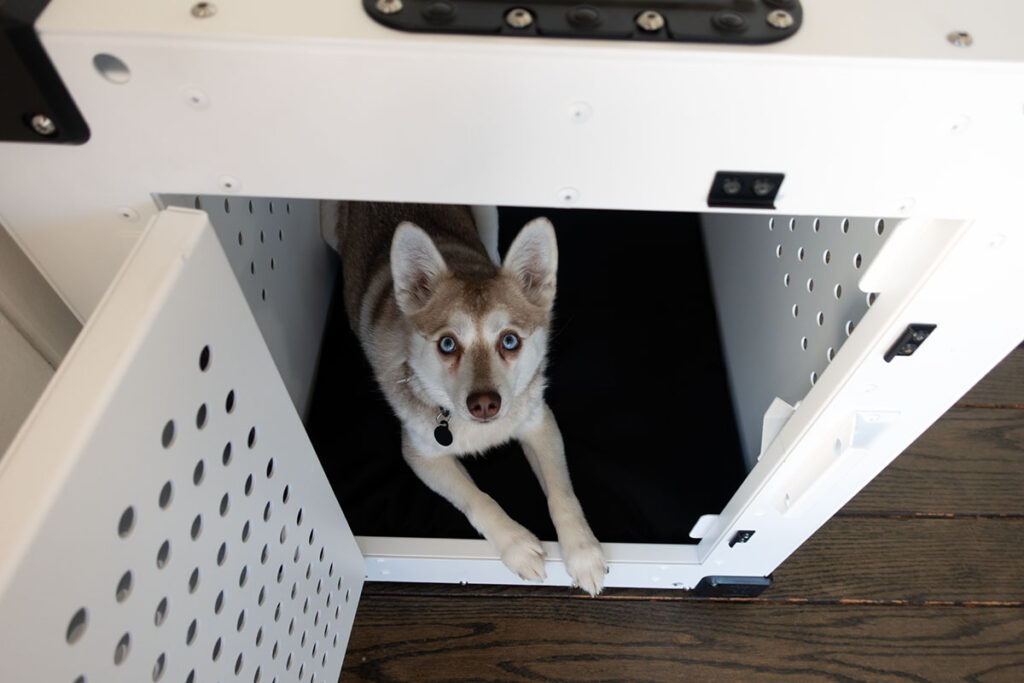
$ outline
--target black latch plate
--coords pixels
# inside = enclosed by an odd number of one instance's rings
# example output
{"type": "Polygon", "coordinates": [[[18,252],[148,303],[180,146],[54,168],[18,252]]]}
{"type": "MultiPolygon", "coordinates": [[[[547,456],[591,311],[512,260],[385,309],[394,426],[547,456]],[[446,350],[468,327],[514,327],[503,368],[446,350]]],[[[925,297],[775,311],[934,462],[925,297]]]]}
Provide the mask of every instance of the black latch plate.
{"type": "Polygon", "coordinates": [[[0,142],[84,143],[89,137],[89,129],[47,55],[34,28],[34,23],[49,0],[9,0],[0,4],[0,142]],[[47,124],[33,127],[33,117],[38,117],[47,124]]]}
{"type": "Polygon", "coordinates": [[[586,2],[574,2],[570,0],[530,0],[522,4],[511,0],[363,0],[364,10],[378,22],[392,28],[406,31],[567,38],[589,38],[745,44],[763,44],[777,42],[794,34],[801,27],[802,8],[799,0],[658,0],[642,4],[632,0],[590,0],[586,2]],[[662,25],[655,30],[642,30],[639,19],[641,12],[656,11],[662,18],[662,25]],[[525,10],[530,13],[529,24],[514,29],[505,18],[511,10],[525,10]],[[781,11],[785,21],[777,20],[781,11]]]}
{"type": "Polygon", "coordinates": [[[916,323],[908,326],[904,332],[896,342],[888,350],[883,357],[886,362],[890,362],[894,358],[898,356],[908,356],[913,355],[919,347],[931,334],[935,330],[937,326],[933,324],[924,324],[916,323]]]}
{"type": "Polygon", "coordinates": [[[693,593],[700,597],[741,598],[747,598],[756,597],[772,585],[772,577],[709,576],[703,578],[693,590],[693,593]]]}
{"type": "Polygon", "coordinates": [[[707,199],[708,207],[752,209],[775,209],[774,203],[785,174],[769,172],[718,171],[715,176],[707,199]]]}

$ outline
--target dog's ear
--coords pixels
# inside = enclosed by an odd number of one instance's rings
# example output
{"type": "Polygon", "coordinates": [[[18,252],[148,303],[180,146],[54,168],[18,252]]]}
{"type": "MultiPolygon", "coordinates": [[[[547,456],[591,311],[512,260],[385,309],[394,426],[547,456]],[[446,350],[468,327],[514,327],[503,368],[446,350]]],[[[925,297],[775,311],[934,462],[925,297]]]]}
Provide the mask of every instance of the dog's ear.
{"type": "Polygon", "coordinates": [[[425,305],[434,291],[437,279],[448,271],[442,256],[428,234],[421,228],[409,222],[403,222],[398,227],[393,238],[390,256],[395,295],[400,309],[407,315],[414,313],[425,305]]]}
{"type": "Polygon", "coordinates": [[[523,227],[510,246],[503,263],[503,269],[517,280],[528,300],[535,304],[550,307],[554,299],[556,286],[557,264],[557,243],[552,223],[547,219],[542,217],[533,220],[523,227]]]}

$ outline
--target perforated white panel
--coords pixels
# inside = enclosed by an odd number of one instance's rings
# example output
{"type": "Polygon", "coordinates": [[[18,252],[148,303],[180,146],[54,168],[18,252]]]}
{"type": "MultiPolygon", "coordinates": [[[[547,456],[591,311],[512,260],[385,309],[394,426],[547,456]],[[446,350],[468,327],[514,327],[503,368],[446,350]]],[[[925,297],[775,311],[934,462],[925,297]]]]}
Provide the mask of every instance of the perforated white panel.
{"type": "Polygon", "coordinates": [[[364,576],[363,560],[222,251],[202,212],[169,209],[157,216],[0,464],[0,670],[3,680],[90,683],[113,681],[336,681],[364,576]]]}
{"type": "Polygon", "coordinates": [[[707,214],[701,218],[723,344],[744,452],[749,466],[759,454],[763,414],[775,396],[795,405],[818,382],[875,298],[859,290],[858,280],[896,225],[896,220],[868,218],[707,214]]]}
{"type": "Polygon", "coordinates": [[[338,259],[324,244],[319,231],[319,203],[313,200],[215,195],[161,195],[158,200],[165,206],[176,206],[206,211],[295,405],[300,414],[305,414],[309,402],[338,259]]]}

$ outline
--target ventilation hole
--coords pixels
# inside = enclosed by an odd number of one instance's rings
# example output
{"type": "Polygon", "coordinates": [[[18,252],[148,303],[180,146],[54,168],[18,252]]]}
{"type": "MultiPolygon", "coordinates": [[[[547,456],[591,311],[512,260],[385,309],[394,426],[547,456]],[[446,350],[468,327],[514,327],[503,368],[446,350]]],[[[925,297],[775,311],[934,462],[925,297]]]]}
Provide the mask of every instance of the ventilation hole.
{"type": "Polygon", "coordinates": [[[154,624],[158,627],[162,625],[166,619],[168,608],[168,599],[164,596],[157,605],[154,616],[154,624]]]}
{"type": "Polygon", "coordinates": [[[844,218],[841,223],[840,227],[842,234],[848,234],[850,227],[850,223],[849,219],[844,218]]]}
{"type": "Polygon", "coordinates": [[[274,469],[274,461],[272,457],[267,463],[266,474],[267,478],[272,477],[274,469]]]}
{"type": "Polygon", "coordinates": [[[222,464],[225,466],[229,465],[232,457],[232,445],[229,441],[225,446],[222,453],[222,464]]]}
{"type": "Polygon", "coordinates": [[[244,629],[246,613],[244,609],[239,613],[236,623],[236,630],[240,632],[244,629]]]}
{"type": "Polygon", "coordinates": [[[266,595],[266,587],[262,585],[260,591],[258,595],[258,606],[262,606],[264,604],[266,595]]]}
{"type": "Polygon", "coordinates": [[[260,683],[261,679],[261,668],[259,667],[258,666],[254,674],[253,683],[260,683]]]}
{"type": "Polygon", "coordinates": [[[332,562],[329,567],[328,575],[329,577],[333,577],[333,574],[334,566],[332,562]]]}
{"type": "Polygon", "coordinates": [[[250,200],[248,203],[248,212],[251,214],[255,213],[254,212],[253,202],[250,200]]]}
{"type": "Polygon", "coordinates": [[[325,547],[322,546],[319,555],[319,561],[322,562],[324,561],[325,553],[325,547]]]}
{"type": "Polygon", "coordinates": [[[224,603],[224,591],[220,590],[215,600],[214,610],[215,614],[220,614],[223,609],[224,603]]]}
{"type": "Polygon", "coordinates": [[[172,500],[173,492],[173,486],[171,481],[166,481],[161,490],[158,499],[159,507],[162,509],[166,509],[172,500]]]}
{"type": "Polygon", "coordinates": [[[289,623],[288,630],[288,635],[292,635],[294,631],[295,622],[294,618],[291,618],[289,623]]]}
{"type": "Polygon", "coordinates": [[[226,397],[225,404],[225,409],[228,414],[232,413],[234,409],[235,403],[235,392],[232,390],[230,390],[226,397]]]}
{"type": "Polygon", "coordinates": [[[793,318],[797,318],[799,314],[799,307],[798,305],[794,305],[791,310],[793,318]]]}
{"type": "Polygon", "coordinates": [[[311,575],[311,564],[307,564],[307,568],[305,573],[305,577],[307,580],[310,579],[311,575]]]}
{"type": "Polygon", "coordinates": [[[218,566],[222,566],[226,559],[227,547],[225,542],[222,542],[218,550],[216,561],[218,566]]]}
{"type": "Polygon", "coordinates": [[[843,292],[841,284],[836,284],[833,290],[833,293],[836,300],[839,300],[842,296],[842,292],[843,292]]]}
{"type": "Polygon", "coordinates": [[[300,556],[300,546],[297,545],[295,549],[293,558],[293,562],[297,564],[299,562],[300,556]]]}
{"type": "Polygon", "coordinates": [[[847,336],[851,334],[855,326],[853,322],[848,320],[844,326],[844,330],[847,336]]]}
{"type": "Polygon", "coordinates": [[[255,274],[255,265],[254,261],[250,261],[250,274],[254,276],[255,274]]]}
{"type": "Polygon", "coordinates": [[[286,659],[286,670],[290,670],[290,669],[292,662],[292,653],[289,653],[286,659]]]}
{"type": "Polygon", "coordinates": [[[201,484],[204,478],[205,465],[203,460],[199,460],[196,465],[193,472],[193,483],[197,486],[201,484]]]}
{"type": "Polygon", "coordinates": [[[317,643],[314,642],[311,649],[311,656],[315,658],[317,649],[317,643]]]}
{"type": "MultiPolygon", "coordinates": [[[[81,638],[85,631],[87,624],[87,613],[85,608],[80,608],[73,616],[69,623],[66,633],[66,640],[68,644],[73,644],[81,638]]],[[[80,680],[85,680],[81,676],[80,680]]]]}
{"type": "Polygon", "coordinates": [[[256,636],[255,643],[257,647],[261,646],[263,638],[263,629],[264,628],[260,627],[257,632],[256,636]]]}
{"type": "Polygon", "coordinates": [[[788,225],[790,232],[795,231],[796,225],[796,220],[795,218],[791,218],[788,225]]]}
{"type": "Polygon", "coordinates": [[[282,526],[281,532],[280,532],[279,537],[279,541],[282,545],[285,542],[287,537],[286,526],[282,526]]]}
{"type": "Polygon", "coordinates": [[[270,501],[267,503],[264,510],[263,517],[265,522],[268,522],[271,517],[272,510],[270,501]]]}
{"type": "Polygon", "coordinates": [[[206,426],[207,420],[207,407],[205,403],[199,407],[196,416],[196,425],[198,429],[202,429],[206,426]]]}
{"type": "Polygon", "coordinates": [[[809,278],[807,281],[806,286],[808,292],[813,292],[814,288],[814,282],[813,278],[809,278]]]}
{"type": "Polygon", "coordinates": [[[158,550],[156,561],[156,565],[159,570],[165,567],[169,559],[170,547],[169,540],[165,540],[158,550]]]}
{"type": "Polygon", "coordinates": [[[243,566],[243,567],[240,573],[239,580],[239,587],[244,587],[247,582],[248,574],[247,566],[243,566]]]}
{"type": "Polygon", "coordinates": [[[130,652],[131,640],[129,633],[125,633],[118,642],[115,648],[114,655],[114,662],[116,666],[122,664],[130,652]]]}
{"type": "Polygon", "coordinates": [[[800,247],[797,252],[797,255],[798,261],[803,261],[805,257],[805,249],[802,247],[800,247]]]}
{"type": "Polygon", "coordinates": [[[296,598],[297,594],[297,582],[293,582],[293,584],[290,591],[290,599],[294,600],[296,598]]]}
{"type": "Polygon", "coordinates": [[[261,555],[261,564],[266,564],[269,558],[269,549],[266,543],[263,547],[261,555]]]}
{"type": "MultiPolygon", "coordinates": [[[[280,620],[281,610],[281,604],[280,602],[276,604],[274,616],[274,621],[277,622],[280,620]]],[[[276,647],[276,642],[275,645],[276,647]]]]}
{"type": "MultiPolygon", "coordinates": [[[[347,603],[350,601],[350,589],[346,589],[344,601],[347,603]]],[[[340,579],[339,582],[340,584],[340,579]]]]}
{"type": "Polygon", "coordinates": [[[225,198],[223,204],[224,209],[225,213],[230,213],[230,206],[228,198],[225,198]]]}
{"type": "Polygon", "coordinates": [[[279,242],[283,242],[283,231],[281,230],[278,231],[279,242]]]}
{"type": "Polygon", "coordinates": [[[237,658],[235,663],[234,670],[235,674],[238,675],[243,667],[243,654],[240,653],[237,658]]]}
{"type": "Polygon", "coordinates": [[[133,584],[133,577],[132,573],[129,569],[122,576],[117,585],[115,595],[116,601],[120,603],[127,599],[131,592],[133,584]]]}
{"type": "Polygon", "coordinates": [[[125,538],[131,532],[134,525],[135,517],[134,508],[130,505],[123,512],[119,520],[117,530],[120,537],[125,538]]]}
{"type": "Polygon", "coordinates": [[[882,236],[885,230],[885,223],[884,219],[878,219],[875,224],[874,229],[877,236],[882,236]]]}
{"type": "Polygon", "coordinates": [[[826,249],[823,253],[823,261],[826,265],[830,263],[831,261],[831,254],[830,250],[826,249]]]}
{"type": "Polygon", "coordinates": [[[338,637],[336,633],[333,638],[332,645],[332,647],[337,648],[338,642],[338,637]]]}
{"type": "Polygon", "coordinates": [[[195,592],[197,588],[199,581],[199,568],[195,567],[191,573],[188,582],[189,592],[190,594],[195,592]]]}
{"type": "Polygon", "coordinates": [[[272,271],[276,269],[276,263],[274,258],[271,258],[269,264],[272,271]]]}
{"type": "Polygon", "coordinates": [[[175,425],[173,420],[168,420],[163,429],[161,437],[161,442],[164,448],[168,448],[173,444],[175,433],[175,425]]]}
{"type": "Polygon", "coordinates": [[[276,659],[277,656],[279,651],[279,643],[280,642],[276,641],[275,642],[272,649],[272,659],[276,659]]]}
{"type": "Polygon", "coordinates": [[[287,503],[289,499],[290,495],[290,490],[288,485],[286,485],[283,490],[282,499],[283,503],[287,503]]]}
{"type": "Polygon", "coordinates": [[[261,289],[261,299],[262,301],[266,301],[266,289],[261,289]]]}
{"type": "Polygon", "coordinates": [[[201,205],[201,201],[200,197],[196,196],[193,203],[195,209],[199,210],[202,208],[201,205]]]}
{"type": "Polygon", "coordinates": [[[816,372],[812,372],[810,375],[810,382],[811,386],[813,386],[817,383],[818,376],[816,372]]]}
{"type": "Polygon", "coordinates": [[[298,677],[300,681],[301,681],[304,675],[304,664],[300,664],[298,673],[298,677]]]}
{"type": "Polygon", "coordinates": [[[820,219],[816,217],[813,221],[812,226],[813,231],[816,233],[820,231],[820,219]]]}
{"type": "Polygon", "coordinates": [[[290,215],[290,203],[287,203],[286,201],[286,213],[290,215]]]}
{"type": "Polygon", "coordinates": [[[214,645],[212,653],[212,660],[217,661],[221,653],[222,645],[222,640],[219,636],[214,645]]]}
{"type": "Polygon", "coordinates": [[[190,534],[192,539],[195,540],[199,537],[202,529],[202,519],[201,514],[195,517],[191,526],[190,534]]]}
{"type": "Polygon", "coordinates": [[[775,221],[774,217],[770,217],[772,218],[769,218],[768,227],[769,231],[774,231],[775,227],[775,221]]]}
{"type": "Polygon", "coordinates": [[[791,277],[789,273],[785,273],[783,279],[783,283],[785,287],[790,287],[791,277]]]}
{"type": "Polygon", "coordinates": [[[190,624],[187,631],[186,638],[186,644],[191,645],[194,641],[196,636],[198,625],[197,620],[193,619],[190,624]]]}
{"type": "Polygon", "coordinates": [[[244,241],[243,239],[243,235],[241,231],[239,231],[237,235],[237,239],[238,243],[239,246],[243,246],[244,241]]]}
{"type": "Polygon", "coordinates": [[[219,508],[219,512],[222,517],[227,515],[230,505],[230,501],[229,494],[225,493],[222,497],[219,508]]]}
{"type": "Polygon", "coordinates": [[[862,255],[859,253],[855,253],[853,260],[853,264],[856,269],[860,269],[862,265],[862,255]]]}
{"type": "Polygon", "coordinates": [[[783,253],[783,249],[781,244],[778,244],[775,251],[777,258],[781,258],[783,253]]]}
{"type": "Polygon", "coordinates": [[[835,353],[833,347],[828,347],[826,351],[826,357],[828,362],[832,362],[835,356],[835,353]]]}
{"type": "Polygon", "coordinates": [[[876,301],[878,297],[878,293],[869,293],[866,298],[867,304],[869,307],[873,306],[876,301]]]}
{"type": "Polygon", "coordinates": [[[152,680],[155,682],[160,680],[164,672],[166,664],[166,655],[162,652],[155,661],[152,673],[152,680]]]}
{"type": "Polygon", "coordinates": [[[130,71],[124,61],[108,53],[99,53],[93,56],[93,66],[100,75],[109,82],[118,85],[127,83],[131,77],[130,71]]]}
{"type": "Polygon", "coordinates": [[[328,609],[333,599],[333,594],[332,592],[328,592],[325,605],[328,609]]]}
{"type": "Polygon", "coordinates": [[[194,669],[189,672],[185,683],[194,683],[195,681],[195,676],[196,674],[194,669]]]}
{"type": "Polygon", "coordinates": [[[241,538],[243,542],[247,542],[250,536],[251,528],[250,522],[247,520],[244,524],[242,529],[241,538]]]}
{"type": "Polygon", "coordinates": [[[312,545],[314,541],[315,537],[315,529],[311,529],[308,539],[309,544],[312,545]]]}
{"type": "Polygon", "coordinates": [[[261,230],[259,233],[259,240],[261,244],[265,242],[265,238],[264,231],[261,230]]]}
{"type": "Polygon", "coordinates": [[[297,513],[296,522],[296,523],[299,527],[302,524],[303,510],[300,508],[297,513]]]}
{"type": "Polygon", "coordinates": [[[808,346],[808,338],[806,337],[802,337],[800,343],[801,349],[806,350],[807,350],[808,346]]]}
{"type": "Polygon", "coordinates": [[[256,438],[257,436],[255,427],[251,427],[249,431],[247,439],[247,443],[249,448],[253,448],[256,442],[256,438]]]}
{"type": "Polygon", "coordinates": [[[274,214],[274,209],[273,202],[271,201],[269,202],[268,203],[268,209],[270,214],[274,214]]]}
{"type": "Polygon", "coordinates": [[[253,487],[253,479],[252,474],[248,475],[244,485],[244,493],[247,497],[251,494],[253,487]]]}

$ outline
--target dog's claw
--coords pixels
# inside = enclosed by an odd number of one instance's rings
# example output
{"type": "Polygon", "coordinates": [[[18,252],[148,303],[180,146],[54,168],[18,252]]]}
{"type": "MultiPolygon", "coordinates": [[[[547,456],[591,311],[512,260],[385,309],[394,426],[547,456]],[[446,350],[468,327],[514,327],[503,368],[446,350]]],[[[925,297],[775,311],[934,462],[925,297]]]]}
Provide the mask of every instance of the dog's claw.
{"type": "Polygon", "coordinates": [[[563,546],[566,571],[572,579],[574,585],[581,588],[593,597],[602,591],[607,568],[599,541],[592,537],[583,540],[576,544],[567,544],[563,546]]]}

